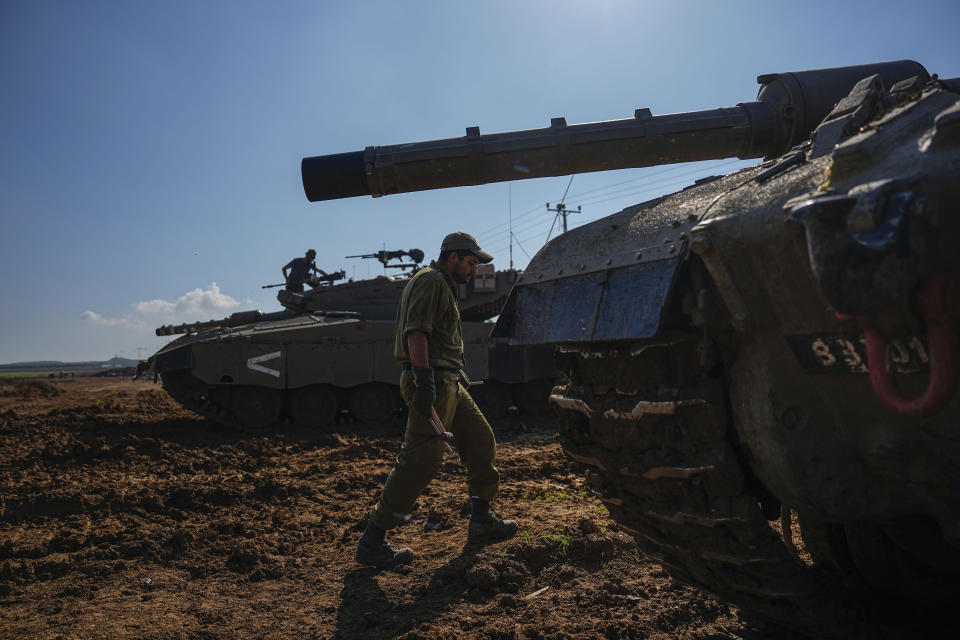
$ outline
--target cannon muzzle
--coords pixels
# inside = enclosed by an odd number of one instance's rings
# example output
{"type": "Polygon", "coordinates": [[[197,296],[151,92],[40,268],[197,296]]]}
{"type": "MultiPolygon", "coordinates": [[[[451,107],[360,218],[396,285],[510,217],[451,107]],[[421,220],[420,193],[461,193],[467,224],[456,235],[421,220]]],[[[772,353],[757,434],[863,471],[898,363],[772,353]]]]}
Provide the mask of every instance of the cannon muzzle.
{"type": "Polygon", "coordinates": [[[905,60],[873,64],[758,76],[761,87],[756,100],[726,108],[653,116],[648,109],[637,109],[633,118],[568,126],[563,118],[554,118],[548,128],[481,135],[478,127],[468,127],[464,137],[386,146],[371,146],[361,151],[303,158],[301,168],[304,189],[309,202],[368,195],[376,197],[388,194],[523,179],[733,157],[744,159],[777,156],[808,138],[815,127],[862,78],[877,74],[887,87],[915,75],[926,81],[930,75],[918,62],[905,60]]]}

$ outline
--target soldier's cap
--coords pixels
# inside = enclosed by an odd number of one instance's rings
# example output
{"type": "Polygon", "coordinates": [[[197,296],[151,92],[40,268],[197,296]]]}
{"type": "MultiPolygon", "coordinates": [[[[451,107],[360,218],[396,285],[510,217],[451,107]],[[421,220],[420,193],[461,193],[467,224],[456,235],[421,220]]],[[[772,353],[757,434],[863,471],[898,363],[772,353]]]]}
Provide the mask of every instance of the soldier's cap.
{"type": "Polygon", "coordinates": [[[311,257],[315,257],[317,253],[314,249],[308,249],[306,253],[306,255],[311,257]]]}
{"type": "Polygon", "coordinates": [[[479,258],[480,262],[485,264],[490,262],[494,259],[492,255],[482,250],[473,236],[464,232],[455,232],[447,235],[443,240],[441,247],[441,253],[448,251],[468,251],[474,254],[479,258]]]}

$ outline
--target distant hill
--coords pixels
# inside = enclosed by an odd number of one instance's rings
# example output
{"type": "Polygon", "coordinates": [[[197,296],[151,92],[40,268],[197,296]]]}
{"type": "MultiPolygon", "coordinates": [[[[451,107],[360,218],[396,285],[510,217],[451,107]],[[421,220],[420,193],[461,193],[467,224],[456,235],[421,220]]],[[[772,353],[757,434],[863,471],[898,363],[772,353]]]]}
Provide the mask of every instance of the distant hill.
{"type": "Polygon", "coordinates": [[[114,357],[105,361],[90,361],[74,362],[52,361],[40,361],[20,362],[5,364],[0,364],[0,371],[29,371],[62,369],[66,371],[71,370],[104,369],[130,367],[134,367],[138,364],[137,360],[126,358],[114,357]]]}

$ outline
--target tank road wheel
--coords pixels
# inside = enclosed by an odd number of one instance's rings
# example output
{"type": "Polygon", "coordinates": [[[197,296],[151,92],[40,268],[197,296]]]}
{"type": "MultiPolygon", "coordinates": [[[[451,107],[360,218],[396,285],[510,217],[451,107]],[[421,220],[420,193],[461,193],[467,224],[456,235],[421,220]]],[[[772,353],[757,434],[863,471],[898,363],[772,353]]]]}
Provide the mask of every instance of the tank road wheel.
{"type": "Polygon", "coordinates": [[[496,419],[503,418],[507,413],[511,404],[512,396],[508,384],[495,380],[487,380],[483,384],[472,386],[469,392],[476,403],[487,419],[496,419]]]}
{"type": "Polygon", "coordinates": [[[350,397],[350,411],[361,422],[373,424],[387,422],[392,418],[397,407],[399,395],[397,390],[392,386],[385,383],[372,382],[359,385],[352,390],[350,397]]]}
{"type": "Polygon", "coordinates": [[[550,415],[551,409],[549,402],[549,396],[554,385],[552,379],[541,379],[524,382],[513,387],[513,396],[517,406],[522,412],[532,416],[542,417],[550,415]]]}
{"type": "Polygon", "coordinates": [[[557,357],[559,367],[571,384],[556,388],[550,400],[558,408],[560,434],[564,450],[570,457],[587,465],[591,488],[598,493],[613,518],[637,539],[638,548],[678,579],[701,587],[724,599],[784,624],[815,632],[820,637],[843,636],[850,606],[831,589],[818,583],[817,574],[792,556],[779,534],[766,519],[738,460],[733,430],[728,427],[728,412],[722,382],[699,369],[696,340],[604,350],[568,351],[557,357]]]}
{"type": "Polygon", "coordinates": [[[873,588],[899,601],[905,599],[918,601],[931,610],[926,617],[935,617],[936,613],[951,609],[957,598],[957,579],[960,574],[960,550],[944,540],[942,532],[935,520],[921,516],[909,516],[883,521],[847,522],[843,527],[850,555],[859,575],[873,588]]]}
{"type": "Polygon", "coordinates": [[[336,395],[328,385],[312,385],[298,389],[294,392],[291,401],[291,412],[294,419],[299,424],[310,427],[319,428],[325,427],[333,422],[336,416],[338,405],[336,395]]]}
{"type": "Polygon", "coordinates": [[[280,391],[263,387],[251,386],[240,386],[234,388],[232,406],[235,417],[243,427],[250,429],[262,429],[274,423],[278,420],[282,405],[280,391]]]}
{"type": "Polygon", "coordinates": [[[232,402],[232,387],[216,386],[210,386],[193,376],[189,370],[177,370],[161,373],[164,388],[168,394],[185,408],[195,412],[207,420],[236,429],[237,425],[229,409],[232,402]]]}
{"type": "Polygon", "coordinates": [[[207,385],[191,375],[190,370],[186,369],[165,371],[160,374],[163,387],[171,397],[186,408],[202,414],[202,401],[204,396],[208,391],[207,385]]]}

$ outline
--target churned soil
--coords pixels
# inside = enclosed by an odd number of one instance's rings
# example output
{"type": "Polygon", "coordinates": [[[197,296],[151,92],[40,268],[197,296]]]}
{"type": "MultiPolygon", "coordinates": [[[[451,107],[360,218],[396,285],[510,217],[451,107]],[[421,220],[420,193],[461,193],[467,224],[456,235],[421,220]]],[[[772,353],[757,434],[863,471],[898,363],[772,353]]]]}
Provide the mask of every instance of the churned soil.
{"type": "Polygon", "coordinates": [[[672,580],[658,565],[639,555],[632,538],[616,528],[601,503],[586,490],[581,470],[564,458],[550,419],[535,422],[513,414],[493,425],[499,439],[498,462],[503,481],[496,511],[521,523],[516,538],[484,547],[465,544],[469,508],[461,465],[449,456],[408,521],[390,533],[392,542],[414,548],[414,564],[388,571],[362,567],[353,562],[354,547],[400,446],[401,422],[372,426],[345,421],[322,433],[289,424],[258,435],[211,425],[172,401],[158,384],[120,379],[77,378],[62,380],[0,380],[0,635],[4,638],[284,638],[529,639],[591,638],[700,639],[793,637],[748,618],[733,606],[672,580]]]}

